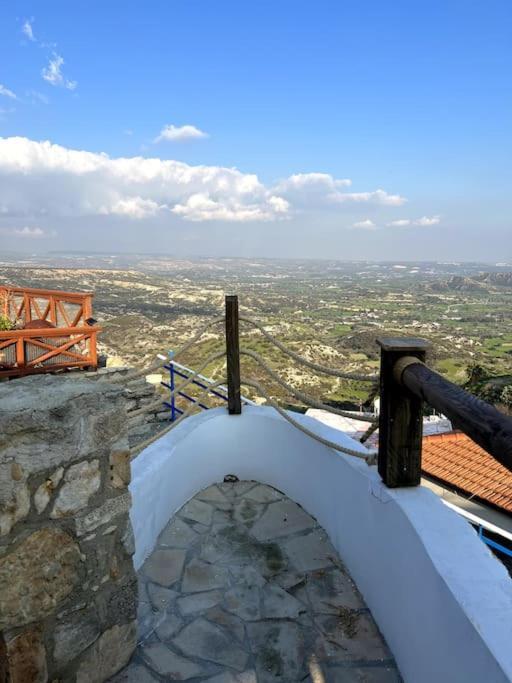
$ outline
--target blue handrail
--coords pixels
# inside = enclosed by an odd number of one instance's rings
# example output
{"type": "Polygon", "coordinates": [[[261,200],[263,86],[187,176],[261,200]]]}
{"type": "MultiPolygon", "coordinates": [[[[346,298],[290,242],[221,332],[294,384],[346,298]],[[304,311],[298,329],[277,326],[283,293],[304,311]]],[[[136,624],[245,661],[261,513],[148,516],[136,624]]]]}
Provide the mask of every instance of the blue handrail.
{"type": "MultiPolygon", "coordinates": [[[[175,377],[178,376],[187,379],[191,376],[176,368],[172,356],[172,352],[169,352],[169,364],[163,367],[169,371],[169,382],[162,381],[161,384],[170,390],[171,394],[170,402],[168,401],[164,402],[164,406],[169,407],[171,414],[170,421],[175,422],[177,415],[181,415],[185,412],[176,406],[176,394],[190,402],[196,404],[203,410],[209,410],[208,406],[182,391],[178,391],[174,393],[176,388],[175,381],[175,377]]],[[[193,379],[191,383],[203,389],[209,389],[209,393],[227,402],[227,395],[219,392],[212,388],[210,388],[208,384],[197,379],[193,379]]],[[[179,366],[183,368],[185,366],[179,366]]]]}
{"type": "Polygon", "coordinates": [[[503,554],[509,556],[507,557],[512,557],[512,551],[501,544],[494,541],[485,536],[483,532],[483,527],[479,526],[478,530],[478,534],[480,538],[485,544],[503,554]]]}

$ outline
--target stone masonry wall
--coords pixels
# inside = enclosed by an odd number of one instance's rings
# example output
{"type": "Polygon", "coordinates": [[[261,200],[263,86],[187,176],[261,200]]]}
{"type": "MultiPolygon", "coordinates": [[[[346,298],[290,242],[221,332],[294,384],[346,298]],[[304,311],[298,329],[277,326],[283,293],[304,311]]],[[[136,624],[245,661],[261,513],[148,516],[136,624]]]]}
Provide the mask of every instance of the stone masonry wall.
{"type": "MultiPolygon", "coordinates": [[[[169,398],[166,394],[165,398],[159,391],[159,385],[155,385],[146,381],[145,377],[139,377],[133,378],[134,372],[133,368],[122,367],[118,368],[102,368],[82,375],[88,379],[103,382],[110,382],[123,388],[123,395],[126,400],[126,408],[128,419],[128,440],[131,447],[159,432],[165,426],[161,423],[170,419],[170,411],[164,409],[162,404],[148,412],[134,416],[134,412],[147,406],[158,404],[160,399],[165,400],[169,398]]],[[[69,378],[77,376],[70,373],[69,378]]]]}
{"type": "Polygon", "coordinates": [[[126,410],[123,388],[108,383],[41,375],[4,383],[0,387],[0,683],[101,683],[126,664],[135,648],[137,585],[131,557],[134,551],[133,536],[129,520],[130,496],[127,488],[130,478],[130,458],[128,448],[126,410]]]}

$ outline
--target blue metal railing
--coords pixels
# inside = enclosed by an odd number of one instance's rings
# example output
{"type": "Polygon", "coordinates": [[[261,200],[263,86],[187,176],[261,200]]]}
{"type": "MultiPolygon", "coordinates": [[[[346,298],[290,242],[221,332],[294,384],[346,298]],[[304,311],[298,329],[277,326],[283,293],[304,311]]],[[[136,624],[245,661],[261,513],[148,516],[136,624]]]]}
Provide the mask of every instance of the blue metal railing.
{"type": "Polygon", "coordinates": [[[512,558],[512,551],[508,548],[501,544],[489,538],[484,535],[484,530],[482,526],[478,526],[478,534],[481,540],[487,545],[491,548],[507,556],[512,558]]]}
{"type": "MultiPolygon", "coordinates": [[[[174,422],[178,416],[185,412],[176,405],[176,397],[179,396],[191,403],[195,403],[203,410],[208,410],[210,407],[183,391],[176,391],[176,376],[187,380],[195,371],[177,362],[172,359],[172,352],[169,352],[169,359],[168,364],[164,365],[164,368],[169,371],[169,382],[161,382],[162,385],[171,391],[170,401],[164,401],[164,406],[170,410],[170,421],[174,422]]],[[[203,389],[208,389],[208,393],[226,402],[228,401],[227,391],[227,387],[221,386],[214,387],[210,386],[216,384],[214,380],[199,374],[197,377],[192,380],[191,384],[203,389]]],[[[242,396],[242,402],[249,405],[256,405],[252,400],[242,396]]]]}

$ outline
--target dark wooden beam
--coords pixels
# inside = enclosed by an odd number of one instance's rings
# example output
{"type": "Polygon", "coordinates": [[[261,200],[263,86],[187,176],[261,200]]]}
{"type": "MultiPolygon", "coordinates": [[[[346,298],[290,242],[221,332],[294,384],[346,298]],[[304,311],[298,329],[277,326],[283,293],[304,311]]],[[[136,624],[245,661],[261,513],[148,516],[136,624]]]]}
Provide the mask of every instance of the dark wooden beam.
{"type": "Polygon", "coordinates": [[[500,412],[493,406],[470,394],[460,387],[452,383],[414,358],[405,357],[395,369],[395,379],[419,400],[423,400],[450,419],[454,428],[461,430],[505,467],[512,472],[512,418],[500,412]]]}
{"type": "Polygon", "coordinates": [[[240,364],[239,341],[239,322],[238,299],[237,295],[227,295],[225,300],[226,351],[227,371],[228,403],[229,414],[241,414],[240,364]]]}
{"type": "Polygon", "coordinates": [[[378,471],[387,487],[418,486],[421,480],[421,457],[423,422],[423,400],[410,392],[397,381],[394,375],[394,369],[397,362],[406,355],[424,361],[429,344],[425,340],[413,338],[381,338],[376,341],[381,347],[380,393],[379,438],[378,471]]]}

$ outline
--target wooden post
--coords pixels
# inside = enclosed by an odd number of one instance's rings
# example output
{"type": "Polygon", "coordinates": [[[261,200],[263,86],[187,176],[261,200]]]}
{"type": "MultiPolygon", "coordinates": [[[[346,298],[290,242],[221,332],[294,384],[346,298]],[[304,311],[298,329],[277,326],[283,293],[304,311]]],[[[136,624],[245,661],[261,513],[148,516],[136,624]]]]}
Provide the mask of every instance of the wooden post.
{"type": "Polygon", "coordinates": [[[229,295],[225,297],[225,311],[226,345],[227,377],[228,397],[228,406],[229,414],[241,414],[240,366],[239,341],[239,326],[238,297],[235,295],[229,295]]]}
{"type": "Polygon", "coordinates": [[[381,338],[376,341],[381,348],[380,394],[378,471],[387,487],[414,486],[420,485],[421,475],[421,457],[423,426],[423,401],[397,382],[393,372],[396,362],[404,356],[412,356],[424,361],[429,344],[426,340],[411,338],[381,338]]]}
{"type": "Polygon", "coordinates": [[[49,299],[50,308],[49,313],[49,318],[51,322],[57,326],[58,321],[57,316],[56,301],[54,296],[50,294],[49,299]]]}

